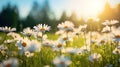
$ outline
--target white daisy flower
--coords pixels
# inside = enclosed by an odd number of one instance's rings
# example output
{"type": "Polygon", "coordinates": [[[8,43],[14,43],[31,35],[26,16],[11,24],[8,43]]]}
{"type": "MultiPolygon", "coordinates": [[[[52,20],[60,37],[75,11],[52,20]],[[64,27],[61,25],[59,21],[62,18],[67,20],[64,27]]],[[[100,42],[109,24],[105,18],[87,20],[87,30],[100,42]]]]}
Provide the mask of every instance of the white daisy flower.
{"type": "Polygon", "coordinates": [[[64,48],[60,51],[63,53],[74,54],[81,55],[82,53],[83,52],[79,49],[74,48],[70,47],[66,47],[68,48],[64,48]]]}
{"type": "Polygon", "coordinates": [[[63,53],[75,54],[77,51],[77,49],[70,47],[66,47],[68,48],[64,48],[60,51],[63,53]]]}
{"type": "Polygon", "coordinates": [[[83,54],[83,50],[79,49],[78,48],[76,54],[78,55],[82,55],[83,54]]]}
{"type": "Polygon", "coordinates": [[[27,39],[29,38],[24,38],[22,39],[18,41],[17,40],[16,47],[17,45],[19,50],[20,48],[20,53],[23,54],[26,50],[27,52],[27,50],[30,46],[30,40],[27,39]]]}
{"type": "Polygon", "coordinates": [[[57,24],[59,25],[57,26],[59,30],[70,31],[72,31],[74,28],[74,24],[73,23],[69,21],[64,21],[66,22],[62,22],[61,24],[57,24]]]}
{"type": "Polygon", "coordinates": [[[73,41],[72,36],[72,35],[67,34],[69,35],[64,34],[62,35],[58,38],[58,41],[65,42],[69,41],[73,41]]]}
{"type": "Polygon", "coordinates": [[[39,40],[46,40],[47,39],[47,35],[45,33],[44,36],[42,32],[39,32],[35,34],[35,38],[37,38],[39,40]]]}
{"type": "Polygon", "coordinates": [[[66,45],[65,42],[61,42],[57,41],[53,43],[53,51],[55,51],[55,52],[60,50],[66,45]]]}
{"type": "Polygon", "coordinates": [[[18,67],[19,63],[18,59],[14,58],[10,58],[6,60],[4,60],[2,61],[1,66],[2,67],[18,67]]]}
{"type": "Polygon", "coordinates": [[[89,45],[87,46],[83,46],[79,49],[81,49],[83,53],[90,52],[90,50],[91,50],[89,45]]]}
{"type": "Polygon", "coordinates": [[[119,42],[120,40],[120,30],[119,29],[115,29],[117,30],[112,31],[113,37],[112,35],[113,40],[119,42]]]}
{"type": "Polygon", "coordinates": [[[10,40],[10,39],[6,40],[5,39],[4,43],[9,44],[15,42],[15,40],[13,39],[10,40]]]}
{"type": "Polygon", "coordinates": [[[52,47],[53,45],[53,41],[49,40],[44,40],[42,43],[42,45],[48,47],[52,47]]]}
{"type": "Polygon", "coordinates": [[[1,46],[0,44],[0,52],[2,50],[6,50],[8,48],[6,47],[2,44],[1,46]]]}
{"type": "Polygon", "coordinates": [[[65,31],[64,30],[60,30],[55,33],[57,35],[61,35],[65,33],[65,31]]]}
{"type": "Polygon", "coordinates": [[[119,23],[119,21],[115,20],[110,20],[112,21],[107,20],[101,24],[108,26],[106,25],[111,26],[115,24],[119,23]]]}
{"type": "Polygon", "coordinates": [[[14,38],[14,39],[22,37],[17,33],[11,32],[6,35],[9,36],[10,36],[14,38]]]}
{"type": "Polygon", "coordinates": [[[35,40],[30,41],[30,40],[27,39],[29,38],[24,38],[24,39],[17,41],[16,45],[17,45],[20,50],[21,54],[26,53],[24,52],[29,51],[31,53],[35,52],[39,52],[41,49],[41,43],[35,40]]]}
{"type": "Polygon", "coordinates": [[[21,33],[29,37],[33,34],[33,31],[28,27],[22,30],[24,31],[22,32],[21,33]]]}
{"type": "Polygon", "coordinates": [[[102,46],[100,45],[105,45],[106,41],[107,43],[107,38],[103,36],[101,36],[98,40],[97,38],[97,43],[96,41],[97,45],[102,46]]]}
{"type": "Polygon", "coordinates": [[[88,59],[90,60],[88,61],[95,62],[99,61],[99,58],[102,56],[100,54],[94,53],[90,55],[88,59]]]}
{"type": "Polygon", "coordinates": [[[27,49],[27,51],[32,52],[39,52],[40,51],[42,46],[41,47],[41,43],[36,40],[32,40],[30,43],[30,45],[27,49]]]}
{"type": "Polygon", "coordinates": [[[119,48],[115,48],[113,51],[113,54],[120,54],[120,49],[119,48]]]}
{"type": "Polygon", "coordinates": [[[26,57],[30,57],[34,56],[34,53],[30,53],[29,51],[25,51],[25,55],[26,57]]]}
{"type": "Polygon", "coordinates": [[[7,33],[10,32],[16,31],[16,28],[13,28],[5,26],[6,27],[0,27],[0,31],[7,32],[7,33]]]}
{"type": "Polygon", "coordinates": [[[105,26],[102,30],[103,33],[109,33],[111,31],[109,26],[105,26]]]}
{"type": "Polygon", "coordinates": [[[80,28],[74,28],[73,33],[75,35],[80,35],[81,33],[81,32],[80,28]]]}
{"type": "Polygon", "coordinates": [[[39,24],[36,26],[34,26],[35,31],[39,32],[43,32],[48,31],[50,30],[50,26],[49,26],[45,24],[39,24]]]}
{"type": "Polygon", "coordinates": [[[84,25],[80,25],[79,27],[80,31],[84,32],[85,30],[86,32],[87,24],[84,25]]]}
{"type": "Polygon", "coordinates": [[[65,67],[69,66],[72,62],[71,62],[70,58],[63,56],[58,56],[60,57],[56,57],[53,61],[53,64],[57,67],[65,67]]]}

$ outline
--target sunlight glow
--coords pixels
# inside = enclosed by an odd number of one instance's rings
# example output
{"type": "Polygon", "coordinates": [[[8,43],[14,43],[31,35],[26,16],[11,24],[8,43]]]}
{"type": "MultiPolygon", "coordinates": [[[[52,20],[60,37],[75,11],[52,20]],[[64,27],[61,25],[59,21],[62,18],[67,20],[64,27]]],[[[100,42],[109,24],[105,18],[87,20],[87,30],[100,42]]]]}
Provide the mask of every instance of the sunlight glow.
{"type": "Polygon", "coordinates": [[[79,0],[72,0],[70,5],[68,9],[68,10],[75,11],[77,13],[78,17],[82,17],[81,16],[88,18],[89,17],[96,17],[103,9],[105,2],[105,0],[81,0],[83,1],[79,0]]]}

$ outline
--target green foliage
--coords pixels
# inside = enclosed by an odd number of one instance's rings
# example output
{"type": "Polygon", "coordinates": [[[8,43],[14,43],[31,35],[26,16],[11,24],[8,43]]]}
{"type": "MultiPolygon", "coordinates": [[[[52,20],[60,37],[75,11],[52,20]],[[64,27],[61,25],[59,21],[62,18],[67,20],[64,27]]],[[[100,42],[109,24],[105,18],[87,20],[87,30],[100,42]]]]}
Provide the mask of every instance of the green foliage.
{"type": "MultiPolygon", "coordinates": [[[[107,64],[113,64],[114,67],[117,67],[118,63],[117,64],[118,56],[120,56],[120,55],[116,56],[118,55],[113,55],[111,52],[111,48],[112,46],[112,51],[114,47],[115,49],[115,45],[111,46],[110,44],[108,44],[101,46],[97,46],[96,44],[92,44],[91,47],[91,52],[86,54],[80,55],[64,54],[65,55],[66,55],[71,58],[72,62],[73,63],[69,66],[72,67],[103,67],[107,64]],[[88,56],[92,53],[100,53],[102,56],[101,60],[97,62],[93,62],[95,63],[89,61],[88,58],[88,56]],[[112,54],[112,58],[111,60],[111,56],[112,54]]],[[[53,52],[51,48],[47,47],[42,47],[41,51],[39,52],[41,53],[34,53],[36,54],[32,57],[29,57],[29,58],[23,55],[21,55],[20,56],[19,51],[15,45],[15,43],[10,43],[12,44],[3,44],[8,47],[8,49],[10,52],[10,54],[2,55],[1,53],[0,58],[0,62],[5,59],[8,59],[10,57],[15,57],[19,59],[19,67],[42,67],[46,65],[49,65],[50,67],[54,67],[54,66],[52,62],[52,61],[55,57],[60,55],[60,53],[58,52],[53,52]],[[15,55],[14,53],[15,51],[15,55]]],[[[79,36],[75,38],[74,37],[74,41],[67,44],[68,45],[69,45],[70,47],[79,48],[84,45],[84,38],[83,38],[80,36],[79,36]]],[[[59,37],[51,33],[49,33],[48,36],[48,38],[52,40],[55,40],[59,37]]],[[[5,34],[4,33],[0,33],[0,35],[3,39],[5,36],[5,34]]],[[[7,37],[7,39],[12,39],[9,37],[7,37]]],[[[0,40],[0,44],[1,42],[3,40],[0,40]]]]}

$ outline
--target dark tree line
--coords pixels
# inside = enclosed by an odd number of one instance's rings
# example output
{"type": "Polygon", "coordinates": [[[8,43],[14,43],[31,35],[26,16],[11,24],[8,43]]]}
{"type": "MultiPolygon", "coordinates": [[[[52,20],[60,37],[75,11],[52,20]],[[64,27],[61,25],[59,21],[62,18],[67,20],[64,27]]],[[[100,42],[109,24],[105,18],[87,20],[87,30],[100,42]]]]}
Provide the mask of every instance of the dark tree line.
{"type": "MultiPolygon", "coordinates": [[[[18,8],[17,6],[11,6],[11,4],[9,3],[5,6],[3,8],[1,12],[0,13],[0,26],[7,26],[16,27],[18,31],[20,31],[24,28],[29,27],[33,27],[34,25],[41,24],[47,24],[51,26],[52,30],[53,31],[57,30],[57,24],[63,22],[67,20],[72,21],[75,25],[75,27],[77,27],[82,24],[88,24],[88,30],[100,30],[102,27],[101,23],[106,20],[112,20],[114,19],[120,21],[120,4],[118,4],[115,8],[111,8],[111,7],[109,3],[106,3],[106,4],[103,11],[98,15],[98,17],[100,20],[99,22],[92,19],[88,19],[86,22],[81,16],[81,18],[77,18],[77,14],[74,12],[69,16],[67,16],[66,11],[63,11],[62,15],[61,15],[60,19],[56,19],[56,17],[49,4],[49,1],[47,0],[45,0],[43,4],[40,4],[36,2],[34,2],[32,7],[27,17],[23,19],[20,19],[18,8]]],[[[120,26],[120,23],[116,25],[116,26],[120,26]]]]}

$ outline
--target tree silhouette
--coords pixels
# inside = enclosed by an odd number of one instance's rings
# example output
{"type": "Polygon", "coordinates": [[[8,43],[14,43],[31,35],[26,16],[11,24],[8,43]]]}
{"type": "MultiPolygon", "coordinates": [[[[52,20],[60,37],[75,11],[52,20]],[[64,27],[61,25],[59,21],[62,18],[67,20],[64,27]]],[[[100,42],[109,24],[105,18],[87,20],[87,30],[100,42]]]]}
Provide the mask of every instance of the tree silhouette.
{"type": "Polygon", "coordinates": [[[69,19],[71,21],[76,25],[74,26],[79,26],[79,22],[78,22],[76,13],[74,12],[73,11],[69,19]]]}
{"type": "Polygon", "coordinates": [[[32,27],[37,24],[40,20],[40,13],[39,15],[40,9],[40,5],[35,1],[33,4],[33,5],[30,12],[29,13],[25,20],[24,22],[23,20],[23,26],[24,28],[30,26],[28,27],[32,27]]]}
{"type": "Polygon", "coordinates": [[[98,17],[100,18],[101,22],[105,21],[106,20],[114,19],[114,10],[113,10],[108,2],[106,2],[104,9],[98,17]]]}
{"type": "Polygon", "coordinates": [[[83,17],[81,17],[78,21],[79,25],[82,25],[86,23],[83,17]]]}
{"type": "Polygon", "coordinates": [[[19,18],[19,15],[17,6],[11,6],[9,2],[7,5],[7,6],[4,7],[0,14],[0,26],[6,26],[17,27],[17,23],[19,18]]]}
{"type": "Polygon", "coordinates": [[[63,22],[69,19],[69,18],[66,13],[66,11],[63,11],[61,16],[59,20],[59,22],[63,22]]]}

